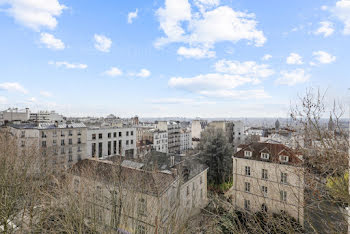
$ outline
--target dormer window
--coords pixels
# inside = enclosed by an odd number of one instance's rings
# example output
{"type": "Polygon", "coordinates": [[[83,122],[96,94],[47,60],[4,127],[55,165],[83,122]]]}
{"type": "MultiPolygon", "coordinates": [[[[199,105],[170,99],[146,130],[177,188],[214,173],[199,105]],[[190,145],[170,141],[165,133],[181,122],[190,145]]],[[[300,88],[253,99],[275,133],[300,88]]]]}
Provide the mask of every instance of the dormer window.
{"type": "Polygon", "coordinates": [[[267,160],[269,159],[270,155],[269,153],[261,153],[261,158],[267,160]]]}
{"type": "Polygon", "coordinates": [[[282,155],[281,154],[279,158],[281,162],[288,162],[289,160],[289,156],[282,155]]]}
{"type": "Polygon", "coordinates": [[[252,157],[252,152],[250,151],[244,151],[244,156],[247,157],[252,157]]]}

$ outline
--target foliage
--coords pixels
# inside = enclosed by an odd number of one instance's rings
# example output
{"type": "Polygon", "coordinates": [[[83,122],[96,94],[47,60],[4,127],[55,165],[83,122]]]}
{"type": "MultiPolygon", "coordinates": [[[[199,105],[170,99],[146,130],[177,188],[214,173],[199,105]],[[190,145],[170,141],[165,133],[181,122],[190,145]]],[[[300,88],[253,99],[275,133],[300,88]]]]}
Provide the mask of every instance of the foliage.
{"type": "Polygon", "coordinates": [[[349,174],[347,171],[343,176],[339,176],[329,177],[328,176],[326,185],[332,196],[336,199],[344,202],[345,203],[349,202],[348,201],[349,195],[349,174]]]}
{"type": "Polygon", "coordinates": [[[213,184],[218,185],[222,184],[229,180],[232,175],[232,158],[233,152],[232,148],[227,139],[223,130],[219,129],[212,128],[208,128],[202,133],[199,148],[201,151],[201,158],[204,163],[209,167],[208,176],[208,182],[213,184]]]}

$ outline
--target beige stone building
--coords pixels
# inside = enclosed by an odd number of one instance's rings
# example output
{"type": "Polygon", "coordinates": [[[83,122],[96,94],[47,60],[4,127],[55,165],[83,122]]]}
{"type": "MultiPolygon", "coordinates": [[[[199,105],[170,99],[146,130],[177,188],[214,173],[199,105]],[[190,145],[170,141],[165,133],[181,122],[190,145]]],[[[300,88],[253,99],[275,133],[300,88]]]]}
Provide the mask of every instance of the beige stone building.
{"type": "Polygon", "coordinates": [[[304,219],[304,169],[301,165],[302,161],[302,157],[287,147],[281,144],[263,143],[252,143],[241,148],[233,157],[233,186],[229,192],[229,194],[235,207],[250,212],[254,212],[265,211],[269,213],[277,213],[284,211],[293,217],[303,225],[304,219]]]}
{"type": "Polygon", "coordinates": [[[75,163],[86,158],[86,139],[87,129],[85,125],[81,123],[67,123],[62,124],[54,123],[39,123],[37,124],[15,124],[9,125],[9,129],[16,138],[18,142],[18,147],[22,149],[36,149],[49,164],[60,167],[70,167],[75,163]]]}
{"type": "Polygon", "coordinates": [[[111,161],[92,159],[86,159],[76,164],[72,170],[72,187],[79,195],[84,193],[88,195],[81,195],[87,203],[87,222],[96,221],[100,224],[101,232],[105,232],[138,233],[142,234],[151,233],[173,233],[179,228],[181,228],[187,218],[199,211],[207,205],[207,177],[206,179],[207,168],[198,166],[194,167],[190,165],[181,163],[175,168],[170,171],[147,171],[140,168],[142,164],[138,163],[138,168],[126,167],[122,164],[111,161]],[[184,174],[184,179],[180,176],[184,174]]]}

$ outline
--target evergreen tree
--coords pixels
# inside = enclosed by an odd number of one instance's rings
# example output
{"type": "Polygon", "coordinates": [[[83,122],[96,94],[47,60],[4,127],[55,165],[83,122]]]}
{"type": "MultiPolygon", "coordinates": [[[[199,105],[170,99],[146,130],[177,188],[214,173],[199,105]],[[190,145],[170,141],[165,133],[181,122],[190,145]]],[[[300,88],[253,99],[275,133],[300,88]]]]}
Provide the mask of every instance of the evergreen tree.
{"type": "Polygon", "coordinates": [[[199,148],[201,152],[201,158],[204,163],[209,167],[208,175],[208,179],[209,183],[213,183],[217,185],[221,184],[227,181],[232,175],[232,157],[233,151],[231,146],[229,143],[223,130],[219,129],[212,128],[208,128],[202,133],[199,148]]]}

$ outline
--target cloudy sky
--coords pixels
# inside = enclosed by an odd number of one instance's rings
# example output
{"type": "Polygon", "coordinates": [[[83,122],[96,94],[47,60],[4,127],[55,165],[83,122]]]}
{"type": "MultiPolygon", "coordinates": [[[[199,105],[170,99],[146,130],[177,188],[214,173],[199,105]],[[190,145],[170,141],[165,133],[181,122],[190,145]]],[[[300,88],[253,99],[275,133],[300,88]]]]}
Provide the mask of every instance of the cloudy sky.
{"type": "Polygon", "coordinates": [[[350,0],[296,0],[292,1],[270,0],[130,0],[126,1],[56,0],[0,0],[0,109],[13,107],[50,110],[54,109],[68,116],[80,116],[87,115],[102,116],[111,113],[124,117],[135,115],[146,117],[168,116],[203,117],[286,117],[290,104],[311,87],[327,90],[330,97],[343,100],[348,95],[350,55],[350,0]]]}

